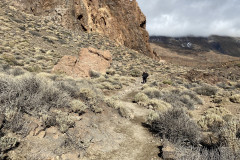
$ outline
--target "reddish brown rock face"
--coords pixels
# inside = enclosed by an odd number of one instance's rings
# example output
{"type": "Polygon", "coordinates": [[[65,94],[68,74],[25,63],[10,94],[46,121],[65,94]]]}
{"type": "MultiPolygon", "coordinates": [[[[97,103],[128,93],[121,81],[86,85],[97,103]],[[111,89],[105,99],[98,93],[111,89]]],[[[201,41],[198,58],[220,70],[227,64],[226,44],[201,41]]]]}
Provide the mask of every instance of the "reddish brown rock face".
{"type": "Polygon", "coordinates": [[[17,0],[12,2],[19,7],[24,9],[25,11],[30,12],[36,15],[43,15],[48,16],[48,18],[56,22],[60,23],[64,26],[70,29],[76,30],[77,29],[88,32],[97,32],[106,36],[122,45],[124,45],[130,48],[152,57],[154,57],[148,41],[149,38],[148,33],[146,30],[146,18],[141,11],[136,1],[137,0],[17,0]]]}
{"type": "Polygon", "coordinates": [[[106,69],[111,66],[110,65],[112,61],[112,59],[111,55],[109,51],[102,51],[92,48],[82,48],[79,54],[79,57],[78,57],[67,55],[61,58],[57,65],[54,66],[53,71],[54,72],[62,72],[68,75],[76,78],[83,77],[90,77],[90,75],[89,73],[91,70],[96,71],[102,73],[106,72],[106,69]]]}

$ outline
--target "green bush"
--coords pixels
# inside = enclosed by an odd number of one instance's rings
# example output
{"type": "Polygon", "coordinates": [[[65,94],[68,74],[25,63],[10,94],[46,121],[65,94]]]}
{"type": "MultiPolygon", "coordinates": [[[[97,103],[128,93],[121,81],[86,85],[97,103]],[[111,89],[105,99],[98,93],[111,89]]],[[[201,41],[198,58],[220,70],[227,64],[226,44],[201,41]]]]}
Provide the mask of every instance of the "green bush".
{"type": "Polygon", "coordinates": [[[189,142],[192,144],[198,144],[198,143],[200,139],[200,130],[196,123],[192,120],[190,118],[183,109],[180,109],[174,108],[162,113],[160,113],[158,118],[152,121],[150,125],[151,125],[151,130],[161,137],[165,137],[166,138],[170,141],[175,143],[178,142],[189,142]]]}

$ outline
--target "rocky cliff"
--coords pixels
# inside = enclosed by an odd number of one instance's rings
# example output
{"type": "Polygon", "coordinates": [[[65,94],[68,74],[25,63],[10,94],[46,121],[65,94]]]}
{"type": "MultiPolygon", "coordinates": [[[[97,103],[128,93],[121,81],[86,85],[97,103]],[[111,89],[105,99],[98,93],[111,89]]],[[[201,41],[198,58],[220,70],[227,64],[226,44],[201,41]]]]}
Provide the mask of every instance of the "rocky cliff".
{"type": "Polygon", "coordinates": [[[45,16],[50,20],[59,23],[68,28],[74,30],[81,30],[87,32],[96,32],[106,36],[120,44],[145,54],[153,57],[152,51],[149,45],[148,40],[149,38],[148,33],[146,30],[146,18],[141,11],[136,1],[137,0],[70,0],[18,0],[11,2],[20,9],[21,9],[29,13],[40,16],[45,16]]]}

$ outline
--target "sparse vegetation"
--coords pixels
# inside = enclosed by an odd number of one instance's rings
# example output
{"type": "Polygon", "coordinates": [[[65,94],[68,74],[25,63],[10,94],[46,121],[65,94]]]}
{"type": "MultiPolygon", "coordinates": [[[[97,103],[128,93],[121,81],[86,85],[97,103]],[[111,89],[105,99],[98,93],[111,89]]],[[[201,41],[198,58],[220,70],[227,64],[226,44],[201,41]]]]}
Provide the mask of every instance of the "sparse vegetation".
{"type": "Polygon", "coordinates": [[[142,73],[143,72],[138,69],[133,69],[132,71],[131,69],[130,75],[134,77],[140,77],[142,73]]]}
{"type": "Polygon", "coordinates": [[[223,118],[224,117],[228,115],[232,115],[231,114],[229,111],[222,107],[219,108],[215,107],[216,108],[211,108],[206,111],[205,112],[201,119],[198,122],[199,126],[201,126],[201,128],[205,131],[212,131],[217,129],[218,128],[223,126],[225,122],[223,118]]]}
{"type": "Polygon", "coordinates": [[[174,108],[162,113],[160,113],[158,118],[153,120],[150,125],[151,125],[151,130],[161,137],[165,137],[166,138],[170,141],[175,143],[178,142],[184,143],[185,142],[189,142],[192,144],[198,144],[199,141],[201,136],[200,135],[200,130],[196,123],[192,120],[190,118],[187,114],[183,109],[174,108]]]}
{"type": "Polygon", "coordinates": [[[172,85],[172,81],[167,80],[162,82],[163,84],[172,85]]]}
{"type": "Polygon", "coordinates": [[[1,58],[5,60],[9,65],[17,65],[18,63],[16,59],[13,55],[9,54],[5,54],[1,55],[1,58]]]}
{"type": "Polygon", "coordinates": [[[230,101],[234,103],[240,103],[240,94],[236,94],[230,97],[230,101]]]}
{"type": "MultiPolygon", "coordinates": [[[[171,58],[172,53],[165,51],[166,62],[161,63],[123,46],[119,45],[105,37],[94,33],[74,32],[52,23],[46,19],[36,20],[36,17],[29,14],[22,14],[17,10],[7,7],[5,0],[1,7],[0,14],[2,35],[0,51],[0,159],[15,159],[10,156],[18,156],[17,159],[62,159],[72,157],[91,159],[98,157],[102,159],[120,159],[116,156],[136,156],[147,159],[155,159],[159,153],[156,147],[159,143],[142,125],[150,126],[151,130],[161,138],[172,143],[177,154],[176,159],[183,160],[194,159],[198,160],[233,159],[239,159],[240,142],[239,107],[240,100],[239,61],[234,62],[235,58],[226,59],[226,63],[216,63],[215,57],[203,63],[198,60],[199,56],[188,54],[183,56],[178,54],[171,58]],[[68,54],[75,56],[79,54],[79,49],[90,47],[111,51],[112,61],[110,68],[104,74],[91,70],[89,79],[80,79],[69,77],[61,71],[52,72],[53,66],[58,63],[61,57],[68,54]],[[141,75],[144,70],[148,72],[150,76],[147,84],[141,84],[141,75]],[[169,61],[174,62],[179,65],[168,63],[169,61]],[[135,152],[136,145],[140,149],[135,152]],[[92,154],[93,157],[84,157],[92,154]]],[[[200,58],[210,58],[203,53],[200,58]]],[[[191,49],[183,51],[189,53],[191,49]]],[[[124,157],[131,159],[137,159],[132,157],[124,157]]]]}
{"type": "Polygon", "coordinates": [[[216,94],[218,90],[216,87],[206,84],[204,84],[204,85],[200,87],[194,88],[194,90],[197,94],[202,95],[209,96],[216,95],[216,94]]]}
{"type": "MultiPolygon", "coordinates": [[[[155,88],[145,88],[142,92],[150,99],[159,99],[168,103],[172,105],[172,107],[180,108],[181,107],[185,107],[189,109],[194,109],[196,104],[203,104],[202,100],[193,92],[188,90],[181,91],[179,90],[173,90],[167,91],[169,90],[163,90],[161,91],[155,88]]],[[[146,103],[146,96],[145,96],[142,94],[137,94],[135,98],[137,102],[141,102],[146,103]],[[142,101],[141,99],[142,97],[142,101]]]]}
{"type": "Polygon", "coordinates": [[[74,100],[70,103],[71,107],[71,110],[75,113],[81,114],[85,112],[85,111],[88,107],[82,102],[78,100],[74,100]]]}
{"type": "Polygon", "coordinates": [[[210,149],[198,147],[187,147],[178,145],[177,147],[177,151],[179,155],[183,155],[179,157],[178,156],[177,160],[190,160],[194,159],[199,160],[226,160],[235,159],[239,159],[239,153],[238,155],[231,150],[230,148],[226,147],[219,147],[214,149],[210,149]]]}

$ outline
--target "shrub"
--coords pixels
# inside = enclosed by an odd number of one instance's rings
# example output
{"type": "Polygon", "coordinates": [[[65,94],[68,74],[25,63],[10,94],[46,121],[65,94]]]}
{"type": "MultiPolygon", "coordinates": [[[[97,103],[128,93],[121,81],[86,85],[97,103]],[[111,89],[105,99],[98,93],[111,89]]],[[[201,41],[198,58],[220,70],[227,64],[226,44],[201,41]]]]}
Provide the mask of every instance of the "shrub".
{"type": "Polygon", "coordinates": [[[48,128],[52,126],[58,126],[59,130],[63,133],[67,132],[69,128],[73,127],[75,124],[75,123],[67,113],[50,113],[52,114],[47,114],[42,116],[43,118],[43,124],[44,128],[48,128]]]}
{"type": "Polygon", "coordinates": [[[200,86],[196,83],[188,83],[183,85],[185,86],[183,87],[186,87],[188,89],[199,87],[200,86]]]}
{"type": "Polygon", "coordinates": [[[161,93],[158,89],[151,87],[149,87],[145,89],[144,88],[143,93],[146,94],[150,99],[155,98],[160,98],[161,97],[161,93]]]}
{"type": "Polygon", "coordinates": [[[236,94],[234,95],[229,98],[231,102],[236,103],[240,103],[240,94],[236,94]]]}
{"type": "Polygon", "coordinates": [[[195,105],[199,104],[203,104],[202,100],[193,92],[191,91],[182,91],[175,89],[176,90],[164,91],[159,91],[158,89],[151,87],[147,87],[140,93],[135,96],[135,101],[140,104],[140,103],[144,103],[145,104],[152,99],[158,99],[166,102],[170,104],[174,107],[178,107],[177,108],[181,107],[185,107],[189,109],[194,109],[195,105]],[[146,99],[149,98],[149,100],[146,99]]]}
{"type": "Polygon", "coordinates": [[[168,80],[166,80],[162,82],[163,84],[172,85],[172,81],[168,80]]]}
{"type": "Polygon", "coordinates": [[[33,114],[37,114],[38,112],[37,111],[49,110],[52,107],[64,107],[68,105],[70,99],[69,95],[61,91],[55,86],[53,82],[43,78],[36,76],[27,74],[22,76],[15,78],[5,75],[0,76],[0,102],[2,107],[1,108],[2,111],[6,110],[6,108],[17,108],[22,112],[33,114]]]}
{"type": "Polygon", "coordinates": [[[178,155],[182,155],[177,157],[177,160],[228,160],[239,159],[239,157],[234,151],[227,147],[219,147],[212,149],[203,148],[199,147],[192,147],[178,146],[177,149],[178,155]]]}
{"type": "Polygon", "coordinates": [[[209,84],[206,84],[200,87],[195,88],[194,90],[197,94],[202,95],[209,96],[216,95],[216,94],[218,90],[216,87],[208,85],[209,84]]]}
{"type": "Polygon", "coordinates": [[[57,125],[59,129],[62,133],[66,133],[70,127],[71,128],[74,127],[75,123],[67,114],[59,114],[56,118],[57,125]]]}
{"type": "Polygon", "coordinates": [[[17,68],[12,68],[14,69],[10,70],[10,74],[16,76],[23,75],[26,71],[25,72],[22,68],[18,67],[15,67],[17,68]]]}
{"type": "Polygon", "coordinates": [[[172,90],[170,91],[162,91],[159,98],[170,104],[174,107],[178,108],[181,107],[185,107],[189,109],[194,109],[196,104],[203,104],[202,100],[195,94],[193,92],[189,91],[172,90]]]}
{"type": "Polygon", "coordinates": [[[140,77],[142,73],[142,71],[138,69],[134,69],[130,71],[130,75],[133,77],[140,77]]]}
{"type": "Polygon", "coordinates": [[[143,93],[139,93],[134,96],[134,101],[138,103],[139,102],[147,102],[149,99],[147,95],[143,93]]]}
{"type": "Polygon", "coordinates": [[[46,128],[50,128],[52,126],[56,126],[57,124],[56,116],[58,115],[55,114],[44,114],[46,115],[42,115],[43,123],[43,127],[46,128]]]}
{"type": "Polygon", "coordinates": [[[37,73],[41,72],[42,69],[39,65],[35,64],[34,65],[28,66],[26,69],[27,71],[32,72],[37,72],[37,73]]]}
{"type": "Polygon", "coordinates": [[[108,105],[107,106],[115,109],[119,109],[121,106],[121,102],[113,98],[105,98],[104,102],[108,105]]]}
{"type": "Polygon", "coordinates": [[[190,118],[183,109],[180,109],[174,108],[162,113],[160,113],[158,118],[152,121],[150,125],[151,125],[151,130],[161,137],[166,137],[169,141],[174,142],[182,142],[182,143],[187,141],[193,144],[197,144],[199,140],[200,136],[200,130],[196,123],[192,120],[190,118]]]}
{"type": "Polygon", "coordinates": [[[159,112],[157,111],[150,111],[150,112],[147,117],[147,124],[149,124],[153,121],[157,120],[159,117],[159,112]]]}
{"type": "Polygon", "coordinates": [[[222,88],[226,90],[234,89],[234,86],[230,85],[228,84],[230,83],[227,83],[221,82],[216,85],[220,88],[222,88]]]}
{"type": "Polygon", "coordinates": [[[240,127],[239,124],[239,120],[233,116],[229,116],[227,119],[225,115],[224,121],[225,119],[225,122],[223,126],[219,128],[215,134],[217,134],[219,138],[219,142],[220,144],[228,147],[236,151],[240,151],[240,142],[238,136],[240,127]]]}
{"type": "Polygon", "coordinates": [[[3,59],[10,65],[17,65],[18,63],[16,59],[13,55],[9,54],[4,54],[0,57],[3,59]]]}
{"type": "Polygon", "coordinates": [[[102,95],[101,91],[94,86],[94,84],[88,81],[84,80],[65,79],[64,79],[62,80],[57,81],[57,85],[59,89],[63,92],[67,92],[71,97],[75,98],[79,98],[84,101],[82,102],[88,102],[84,104],[89,104],[89,103],[94,101],[96,102],[101,99],[102,99],[102,95]]]}
{"type": "Polygon", "coordinates": [[[198,122],[199,126],[205,131],[213,131],[224,125],[225,122],[223,118],[224,117],[227,115],[231,115],[231,113],[229,111],[222,107],[218,108],[220,107],[214,107],[216,108],[211,108],[204,112],[204,114],[200,120],[198,122]]]}
{"type": "Polygon", "coordinates": [[[122,106],[118,108],[118,111],[120,115],[121,116],[128,119],[133,119],[134,117],[133,110],[125,107],[123,107],[122,106]]]}
{"type": "Polygon", "coordinates": [[[30,131],[30,128],[28,127],[31,122],[27,120],[24,118],[22,113],[18,111],[15,110],[11,111],[10,112],[10,108],[6,113],[5,111],[6,119],[6,120],[3,128],[6,129],[10,130],[11,132],[16,133],[23,136],[24,137],[28,135],[30,131]]]}
{"type": "Polygon", "coordinates": [[[88,107],[82,102],[78,100],[74,100],[70,103],[71,109],[74,113],[83,114],[88,107]]]}
{"type": "Polygon", "coordinates": [[[171,105],[161,100],[155,99],[151,99],[148,103],[147,105],[153,107],[152,109],[157,110],[162,112],[167,110],[171,108],[171,105]]]}
{"type": "Polygon", "coordinates": [[[109,82],[105,82],[101,83],[101,86],[99,86],[101,89],[114,90],[114,86],[109,82]]]}
{"type": "Polygon", "coordinates": [[[1,153],[5,152],[11,149],[12,148],[14,148],[17,144],[18,143],[17,138],[10,137],[4,136],[5,137],[1,137],[0,140],[0,158],[2,158],[1,155],[1,153]]]}
{"type": "Polygon", "coordinates": [[[91,110],[92,111],[96,113],[98,113],[102,111],[102,109],[98,107],[101,102],[103,101],[103,97],[102,96],[103,94],[98,90],[93,87],[95,86],[93,86],[88,83],[86,84],[89,84],[84,86],[86,87],[81,87],[79,91],[80,98],[91,110]]]}
{"type": "Polygon", "coordinates": [[[95,83],[97,84],[98,88],[103,89],[111,90],[120,89],[123,87],[123,82],[124,84],[127,80],[122,79],[123,77],[118,76],[114,76],[104,75],[106,76],[102,76],[94,80],[95,83]]]}
{"type": "Polygon", "coordinates": [[[75,98],[79,98],[80,94],[79,92],[80,88],[80,87],[77,83],[76,81],[72,80],[68,80],[64,79],[66,80],[57,81],[57,83],[56,83],[58,88],[62,91],[68,93],[71,97],[75,98]]]}

